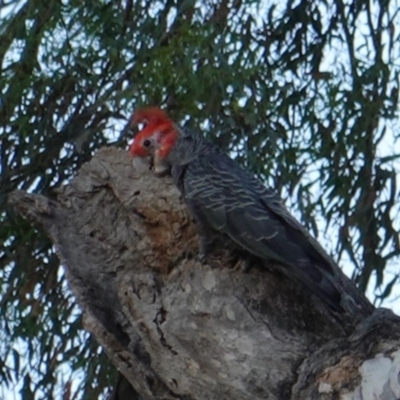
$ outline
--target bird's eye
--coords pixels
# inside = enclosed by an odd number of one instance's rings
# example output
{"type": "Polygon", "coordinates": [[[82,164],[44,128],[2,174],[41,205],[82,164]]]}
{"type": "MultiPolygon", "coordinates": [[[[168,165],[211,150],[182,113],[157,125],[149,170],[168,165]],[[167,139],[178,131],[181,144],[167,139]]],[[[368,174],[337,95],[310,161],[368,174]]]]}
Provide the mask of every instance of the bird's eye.
{"type": "Polygon", "coordinates": [[[151,141],[147,139],[143,141],[143,146],[145,147],[149,147],[151,145],[151,141]]]}

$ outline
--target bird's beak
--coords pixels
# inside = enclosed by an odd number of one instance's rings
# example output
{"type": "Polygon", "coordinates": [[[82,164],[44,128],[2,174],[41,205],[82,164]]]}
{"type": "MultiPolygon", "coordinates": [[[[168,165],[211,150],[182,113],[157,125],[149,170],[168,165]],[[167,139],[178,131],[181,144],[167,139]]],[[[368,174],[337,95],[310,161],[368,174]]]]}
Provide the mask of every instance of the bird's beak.
{"type": "Polygon", "coordinates": [[[153,161],[154,169],[154,173],[159,177],[167,175],[170,171],[170,167],[168,163],[156,156],[154,156],[153,161]]]}

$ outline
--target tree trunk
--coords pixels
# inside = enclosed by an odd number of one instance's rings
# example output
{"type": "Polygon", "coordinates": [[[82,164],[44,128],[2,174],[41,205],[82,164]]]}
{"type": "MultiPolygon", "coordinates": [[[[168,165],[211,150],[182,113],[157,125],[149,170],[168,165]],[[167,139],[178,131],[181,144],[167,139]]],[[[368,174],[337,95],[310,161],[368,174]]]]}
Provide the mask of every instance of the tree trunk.
{"type": "Polygon", "coordinates": [[[57,201],[21,192],[14,192],[9,199],[20,213],[42,227],[52,240],[65,270],[69,285],[83,311],[85,328],[93,334],[119,370],[132,385],[131,392],[123,385],[126,395],[114,393],[114,399],[236,399],[245,400],[264,399],[277,400],[300,399],[400,399],[400,321],[391,311],[382,309],[373,311],[365,305],[358,314],[334,315],[300,284],[288,278],[272,265],[253,268],[246,272],[241,267],[243,263],[227,251],[218,255],[206,266],[196,261],[197,245],[196,230],[181,198],[169,177],[156,178],[144,164],[134,167],[128,153],[114,148],[100,150],[91,162],[84,165],[75,179],[59,191],[57,201]]]}

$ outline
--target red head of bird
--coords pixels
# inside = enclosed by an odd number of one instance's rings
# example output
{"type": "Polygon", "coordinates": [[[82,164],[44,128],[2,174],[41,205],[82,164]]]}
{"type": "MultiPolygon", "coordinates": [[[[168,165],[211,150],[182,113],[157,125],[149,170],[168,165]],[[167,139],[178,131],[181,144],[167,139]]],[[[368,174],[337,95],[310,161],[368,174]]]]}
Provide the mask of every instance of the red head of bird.
{"type": "Polygon", "coordinates": [[[132,118],[132,124],[144,123],[145,125],[144,129],[137,134],[129,150],[131,155],[139,157],[145,157],[151,155],[160,160],[165,159],[168,155],[176,142],[178,134],[173,122],[164,111],[156,107],[137,109],[132,118]]]}
{"type": "Polygon", "coordinates": [[[168,117],[166,113],[158,108],[146,108],[137,110],[134,114],[132,120],[132,124],[145,123],[145,127],[136,136],[129,150],[131,155],[139,157],[153,156],[155,174],[162,175],[175,166],[182,166],[187,165],[201,154],[207,154],[211,151],[221,152],[216,146],[206,140],[203,136],[179,127],[168,117]]]}

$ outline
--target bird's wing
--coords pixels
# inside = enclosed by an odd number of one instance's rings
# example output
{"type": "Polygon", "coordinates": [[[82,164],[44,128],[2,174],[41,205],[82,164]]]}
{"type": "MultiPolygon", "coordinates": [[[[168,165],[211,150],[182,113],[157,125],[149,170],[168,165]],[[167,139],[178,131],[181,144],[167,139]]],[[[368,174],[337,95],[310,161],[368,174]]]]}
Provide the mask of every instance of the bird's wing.
{"type": "Polygon", "coordinates": [[[340,295],[332,282],[333,274],[332,268],[326,260],[322,249],[310,236],[295,218],[286,209],[278,196],[268,189],[250,173],[246,171],[226,155],[217,153],[202,157],[191,163],[185,172],[183,192],[189,206],[201,222],[220,232],[224,233],[240,246],[256,256],[261,258],[274,260],[284,265],[315,293],[322,297],[329,303],[340,301],[340,295]]]}

